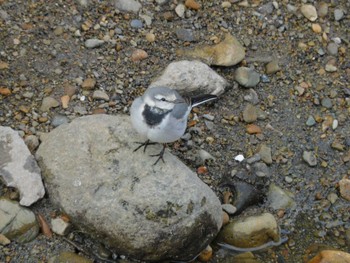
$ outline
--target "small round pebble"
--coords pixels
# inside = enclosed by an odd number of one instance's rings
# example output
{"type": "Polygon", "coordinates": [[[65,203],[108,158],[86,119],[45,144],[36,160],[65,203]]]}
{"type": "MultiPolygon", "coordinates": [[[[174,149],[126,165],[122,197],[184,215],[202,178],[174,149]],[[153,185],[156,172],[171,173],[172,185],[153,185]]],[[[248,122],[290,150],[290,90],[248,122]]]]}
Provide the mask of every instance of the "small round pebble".
{"type": "Polygon", "coordinates": [[[313,126],[317,123],[316,122],[313,116],[310,115],[307,120],[306,123],[307,126],[313,126]]]}
{"type": "Polygon", "coordinates": [[[143,27],[143,24],[141,20],[137,19],[133,19],[130,23],[130,26],[133,28],[139,29],[143,27]]]}
{"type": "Polygon", "coordinates": [[[326,108],[328,109],[332,108],[332,102],[330,98],[326,97],[321,100],[321,105],[326,108]]]}
{"type": "Polygon", "coordinates": [[[339,20],[343,19],[344,15],[344,11],[341,9],[335,9],[334,12],[334,19],[337,21],[341,21],[339,20]]]}

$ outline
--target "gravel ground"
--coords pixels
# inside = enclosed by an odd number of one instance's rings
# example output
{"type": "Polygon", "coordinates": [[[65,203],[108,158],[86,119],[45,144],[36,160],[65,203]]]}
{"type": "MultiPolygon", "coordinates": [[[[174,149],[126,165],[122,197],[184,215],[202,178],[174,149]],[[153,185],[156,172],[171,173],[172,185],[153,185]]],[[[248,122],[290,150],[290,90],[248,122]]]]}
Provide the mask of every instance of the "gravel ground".
{"type": "MultiPolygon", "coordinates": [[[[273,162],[269,167],[269,174],[259,186],[264,192],[271,181],[293,193],[298,208],[291,210],[273,211],[264,203],[257,206],[255,211],[269,211],[275,214],[281,227],[290,231],[288,243],[255,255],[264,262],[276,262],[283,257],[285,262],[300,262],[307,253],[306,248],[311,248],[318,244],[345,251],[350,250],[350,203],[339,193],[339,181],[350,174],[350,80],[349,40],[350,22],[345,10],[350,10],[350,5],[348,0],[330,1],[327,14],[317,1],[307,1],[318,8],[319,18],[313,22],[304,17],[300,9],[300,3],[291,1],[197,1],[201,5],[199,10],[186,9],[183,19],[174,11],[179,1],[170,1],[161,5],[156,1],[141,1],[143,17],[137,14],[120,12],[108,1],[93,1],[86,8],[77,1],[26,1],[0,0],[0,125],[9,126],[22,132],[23,136],[40,134],[52,130],[55,126],[82,115],[102,113],[111,114],[128,114],[128,109],[133,99],[144,91],[155,77],[171,62],[179,59],[176,54],[176,49],[214,43],[228,32],[235,36],[245,45],[247,52],[246,59],[240,64],[253,68],[263,76],[262,80],[254,89],[260,99],[255,107],[265,113],[253,123],[262,129],[262,133],[257,135],[247,133],[243,113],[247,104],[244,97],[251,91],[238,86],[233,79],[236,67],[213,67],[216,72],[228,80],[231,85],[227,91],[213,106],[200,108],[196,114],[201,117],[197,126],[204,129],[202,134],[192,134],[192,144],[199,145],[216,158],[205,164],[209,173],[198,175],[220,195],[220,185],[235,180],[235,170],[249,172],[244,163],[239,164],[233,160],[239,153],[248,158],[254,155],[262,144],[271,148],[273,162]],[[278,60],[280,72],[265,76],[265,64],[273,59],[278,60]],[[317,166],[310,166],[303,159],[304,150],[313,153],[317,160],[317,166]],[[70,92],[76,93],[65,110],[60,103],[61,97],[70,92]],[[148,57],[133,62],[132,55],[136,48],[146,51],[148,57]],[[106,103],[93,96],[93,90],[101,90],[110,100],[106,103]],[[176,33],[177,28],[189,28],[192,35],[188,39],[176,33]],[[52,108],[46,112],[42,112],[44,97],[56,98],[45,106],[52,108]],[[91,43],[98,46],[92,49],[86,39],[103,39],[104,43],[91,43]],[[213,118],[214,126],[205,122],[204,113],[213,118]],[[153,17],[149,26],[145,23],[153,17]]],[[[60,251],[74,251],[74,247],[58,237],[48,239],[40,234],[32,243],[20,245],[13,243],[0,249],[0,262],[45,262],[60,251]]],[[[172,145],[172,151],[194,170],[203,165],[187,141],[183,140],[172,145]]],[[[49,217],[55,210],[47,197],[31,207],[34,212],[39,212],[49,217]]],[[[87,248],[91,247],[101,252],[101,247],[82,235],[78,234],[87,248]]],[[[12,190],[0,185],[0,194],[5,195],[12,190]]]]}

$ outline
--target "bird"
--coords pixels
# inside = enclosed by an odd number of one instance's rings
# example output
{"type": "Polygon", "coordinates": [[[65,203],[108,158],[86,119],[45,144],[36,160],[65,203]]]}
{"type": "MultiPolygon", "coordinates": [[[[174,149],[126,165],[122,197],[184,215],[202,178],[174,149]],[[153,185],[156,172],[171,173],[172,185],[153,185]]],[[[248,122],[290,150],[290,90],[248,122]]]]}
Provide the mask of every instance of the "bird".
{"type": "Polygon", "coordinates": [[[167,144],[178,140],[183,136],[187,127],[187,120],[192,108],[204,103],[218,99],[216,95],[208,94],[204,94],[192,97],[182,96],[174,89],[167,87],[153,87],[147,89],[142,96],[136,98],[131,105],[130,112],[131,122],[134,129],[147,141],[143,142],[136,142],[140,145],[133,151],[135,152],[144,146],[144,153],[148,145],[159,143],[163,144],[163,148],[159,154],[151,155],[153,157],[159,157],[154,164],[155,166],[161,159],[164,163],[163,155],[167,144]]]}

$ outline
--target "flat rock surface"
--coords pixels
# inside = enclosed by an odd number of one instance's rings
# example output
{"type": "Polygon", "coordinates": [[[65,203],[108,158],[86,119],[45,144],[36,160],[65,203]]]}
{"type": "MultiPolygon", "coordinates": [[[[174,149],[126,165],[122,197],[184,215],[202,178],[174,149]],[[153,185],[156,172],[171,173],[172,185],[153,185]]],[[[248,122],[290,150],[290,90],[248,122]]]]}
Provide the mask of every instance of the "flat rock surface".
{"type": "Polygon", "coordinates": [[[132,128],[128,116],[114,116],[101,115],[78,118],[68,125],[61,125],[50,133],[37,152],[37,157],[42,168],[45,181],[50,197],[54,203],[64,210],[78,227],[89,231],[92,235],[105,237],[100,241],[106,242],[120,253],[144,260],[179,259],[190,259],[196,256],[215,236],[220,228],[222,219],[221,205],[214,192],[177,158],[168,152],[164,155],[165,162],[153,167],[154,159],[149,154],[158,152],[160,147],[148,146],[146,155],[142,150],[133,153],[138,136],[132,128]],[[157,247],[156,254],[153,247],[157,247]]]}

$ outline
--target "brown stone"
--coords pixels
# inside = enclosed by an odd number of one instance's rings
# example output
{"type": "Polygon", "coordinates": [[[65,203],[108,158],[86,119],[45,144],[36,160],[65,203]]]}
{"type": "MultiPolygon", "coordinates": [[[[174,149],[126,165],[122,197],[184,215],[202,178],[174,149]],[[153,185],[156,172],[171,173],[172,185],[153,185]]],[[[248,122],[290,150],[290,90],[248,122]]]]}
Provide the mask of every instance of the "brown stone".
{"type": "Polygon", "coordinates": [[[137,49],[132,53],[131,58],[131,60],[134,62],[140,61],[146,59],[148,56],[147,52],[141,49],[137,49]]]}
{"type": "Polygon", "coordinates": [[[315,256],[315,257],[308,261],[308,263],[350,263],[350,254],[345,252],[333,250],[323,250],[315,256]]]}
{"type": "Polygon", "coordinates": [[[188,8],[196,10],[199,10],[201,6],[194,0],[186,0],[185,2],[185,6],[188,8]]]}
{"type": "Polygon", "coordinates": [[[96,84],[96,80],[92,78],[88,78],[86,79],[85,79],[81,85],[83,89],[90,90],[94,88],[96,84]]]}
{"type": "Polygon", "coordinates": [[[11,90],[5,87],[0,87],[0,95],[2,95],[7,96],[11,94],[11,90]]]}
{"type": "Polygon", "coordinates": [[[248,124],[246,128],[247,133],[250,134],[258,134],[262,132],[261,128],[257,125],[253,124],[248,124]]]}
{"type": "Polygon", "coordinates": [[[350,201],[350,179],[344,178],[343,179],[339,181],[339,188],[342,199],[343,198],[349,201],[350,201]]]}

